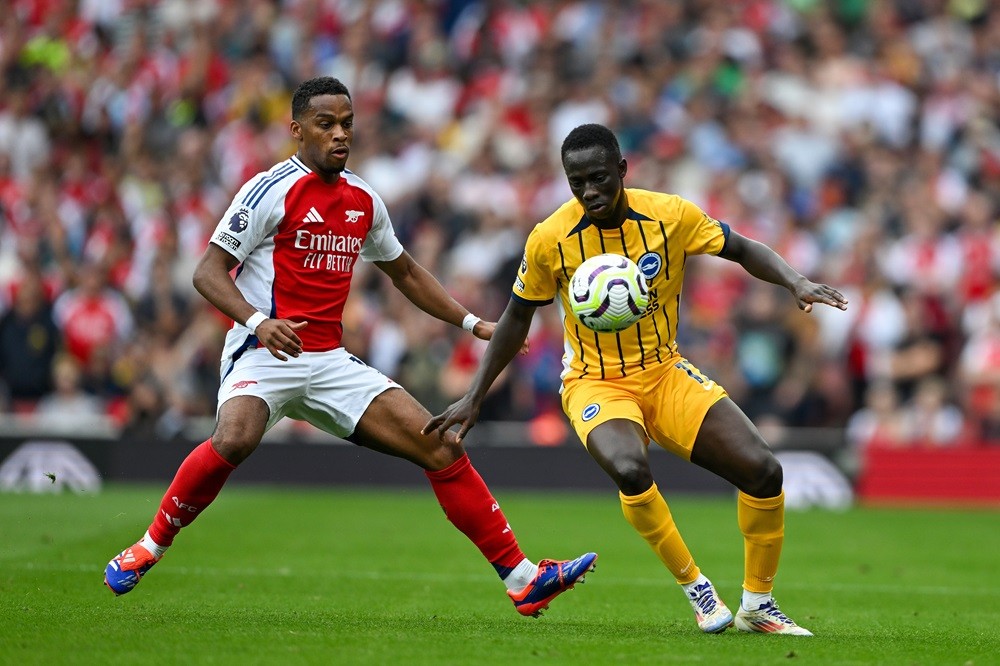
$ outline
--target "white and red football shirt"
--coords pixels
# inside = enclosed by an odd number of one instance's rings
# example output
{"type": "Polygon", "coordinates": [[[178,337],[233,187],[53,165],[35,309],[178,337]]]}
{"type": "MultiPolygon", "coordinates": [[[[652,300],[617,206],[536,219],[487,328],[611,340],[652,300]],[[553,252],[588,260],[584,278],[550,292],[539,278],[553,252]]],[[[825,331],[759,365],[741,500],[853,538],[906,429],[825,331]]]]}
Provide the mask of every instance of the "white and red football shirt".
{"type": "MultiPolygon", "coordinates": [[[[390,261],[400,256],[404,250],[395,235],[386,207],[374,190],[354,173],[345,170],[337,181],[328,185],[294,156],[255,176],[241,188],[210,239],[242,262],[234,282],[248,302],[268,317],[310,322],[308,326],[298,332],[304,352],[327,351],[341,346],[342,315],[350,287],[353,270],[358,258],[367,261],[390,261]]],[[[227,335],[222,362],[223,375],[244,350],[260,343],[241,322],[236,322],[227,335]]]]}
{"type": "Polygon", "coordinates": [[[86,293],[83,289],[76,288],[67,291],[58,297],[53,305],[53,317],[62,332],[67,351],[83,365],[89,364],[94,351],[102,347],[113,346],[128,339],[133,329],[133,321],[130,309],[126,300],[120,293],[112,289],[105,289],[95,294],[86,293]]]}

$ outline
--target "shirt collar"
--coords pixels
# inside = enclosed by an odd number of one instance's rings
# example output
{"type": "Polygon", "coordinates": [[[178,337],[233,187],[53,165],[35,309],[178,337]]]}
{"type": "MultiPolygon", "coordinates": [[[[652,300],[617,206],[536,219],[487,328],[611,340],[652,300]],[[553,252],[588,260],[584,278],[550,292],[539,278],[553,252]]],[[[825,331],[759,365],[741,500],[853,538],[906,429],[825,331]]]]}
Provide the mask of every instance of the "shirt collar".
{"type": "MultiPolygon", "coordinates": [[[[591,226],[596,226],[584,213],[578,223],[567,235],[568,237],[580,232],[591,226]]],[[[652,221],[652,219],[645,215],[634,210],[633,208],[629,207],[625,217],[626,220],[647,221],[652,221]]]]}

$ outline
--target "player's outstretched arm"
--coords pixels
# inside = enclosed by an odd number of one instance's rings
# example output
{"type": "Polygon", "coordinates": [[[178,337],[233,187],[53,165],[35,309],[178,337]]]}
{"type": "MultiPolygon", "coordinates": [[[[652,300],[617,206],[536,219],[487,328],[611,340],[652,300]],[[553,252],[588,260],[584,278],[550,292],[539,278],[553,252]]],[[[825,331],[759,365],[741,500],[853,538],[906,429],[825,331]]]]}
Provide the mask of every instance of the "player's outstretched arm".
{"type": "MultiPolygon", "coordinates": [[[[408,252],[404,251],[401,255],[392,261],[373,263],[392,280],[394,286],[421,310],[443,321],[461,327],[466,318],[470,313],[450,295],[435,277],[411,257],[408,252]]],[[[491,340],[496,323],[472,317],[475,322],[470,331],[477,337],[484,340],[491,340]]],[[[528,350],[525,346],[521,348],[522,354],[528,350]]]]}
{"type": "Polygon", "coordinates": [[[848,301],[839,291],[825,284],[812,282],[796,271],[777,253],[768,246],[740,235],[731,230],[725,247],[719,256],[740,264],[749,273],[759,279],[787,288],[796,299],[799,308],[806,312],[811,312],[813,303],[821,303],[846,311],[848,301]]]}
{"type": "Polygon", "coordinates": [[[247,325],[272,355],[283,361],[287,360],[283,352],[297,357],[302,351],[301,340],[296,333],[307,325],[306,321],[298,322],[282,319],[270,319],[259,313],[243,296],[229,274],[239,263],[236,258],[217,245],[210,243],[194,271],[193,284],[200,294],[221,312],[234,320],[247,325]]]}
{"type": "Polygon", "coordinates": [[[460,442],[476,423],[483,398],[500,373],[524,346],[534,312],[536,307],[520,303],[512,299],[497,323],[486,351],[470,387],[466,395],[440,414],[431,418],[421,431],[425,435],[437,430],[440,439],[449,428],[456,424],[460,426],[457,436],[460,442]]]}
{"type": "Polygon", "coordinates": [[[434,317],[460,327],[468,311],[449,294],[435,277],[418,263],[404,250],[400,256],[390,261],[375,261],[375,265],[387,275],[398,290],[420,309],[434,317]]]}

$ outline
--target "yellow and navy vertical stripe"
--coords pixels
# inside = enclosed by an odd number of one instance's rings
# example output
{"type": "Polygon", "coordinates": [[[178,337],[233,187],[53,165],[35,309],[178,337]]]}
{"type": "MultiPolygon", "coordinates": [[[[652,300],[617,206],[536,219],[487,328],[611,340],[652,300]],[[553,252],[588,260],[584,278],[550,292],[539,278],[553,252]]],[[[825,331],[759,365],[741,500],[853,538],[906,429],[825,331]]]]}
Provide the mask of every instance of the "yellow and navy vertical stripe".
{"type": "Polygon", "coordinates": [[[679,308],[686,258],[696,254],[718,254],[724,249],[729,233],[729,226],[710,217],[694,204],[676,195],[626,188],[629,211],[622,225],[614,229],[601,229],[590,222],[576,199],[565,204],[533,229],[526,242],[525,253],[513,289],[512,298],[523,303],[538,306],[558,300],[564,323],[565,341],[563,378],[609,378],[622,377],[653,364],[665,362],[675,357],[679,308]],[[650,295],[647,311],[635,326],[617,333],[599,333],[586,328],[574,318],[569,307],[568,285],[578,266],[586,259],[602,253],[622,254],[636,262],[648,280],[650,295]]]}

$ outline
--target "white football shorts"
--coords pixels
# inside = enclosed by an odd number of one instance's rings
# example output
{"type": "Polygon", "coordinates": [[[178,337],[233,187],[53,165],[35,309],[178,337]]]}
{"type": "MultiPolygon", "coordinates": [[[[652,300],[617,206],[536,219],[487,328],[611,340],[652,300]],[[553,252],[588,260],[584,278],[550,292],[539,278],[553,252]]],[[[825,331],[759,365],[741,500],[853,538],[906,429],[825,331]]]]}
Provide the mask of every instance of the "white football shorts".
{"type": "Polygon", "coordinates": [[[259,397],[267,403],[270,413],[266,428],[270,428],[285,416],[305,421],[342,439],[353,433],[359,420],[375,397],[390,388],[400,388],[399,384],[341,348],[323,352],[303,352],[296,358],[286,354],[287,361],[280,361],[264,348],[253,348],[245,351],[233,364],[227,360],[218,395],[218,410],[230,398],[246,395],[259,397]]]}

